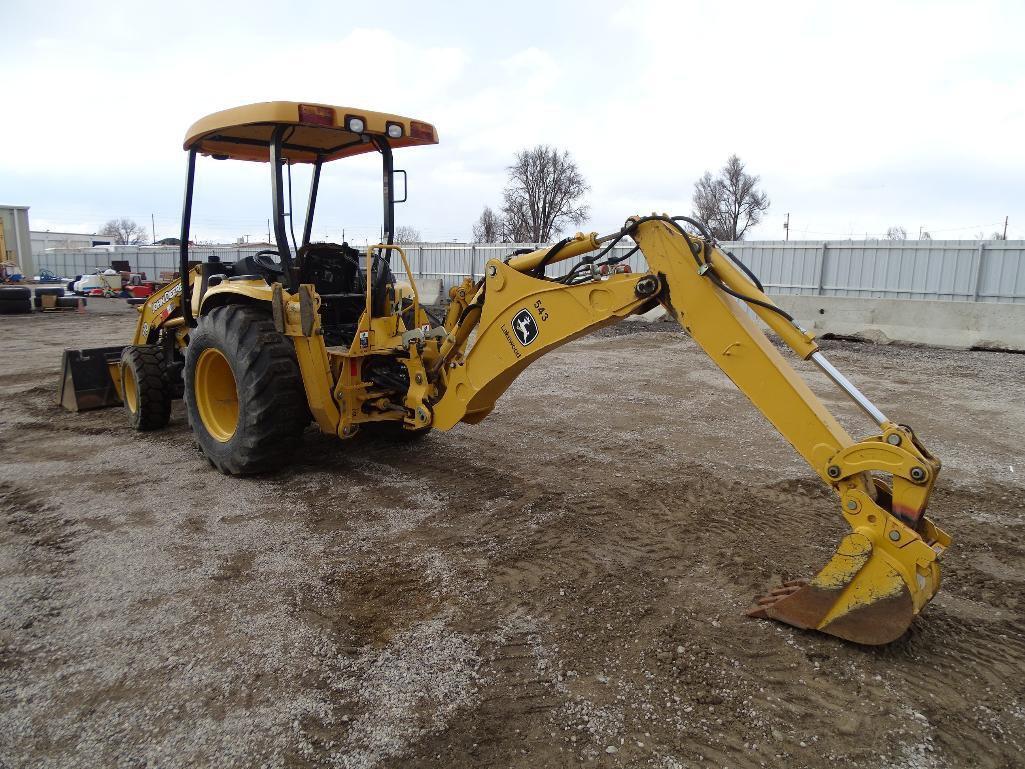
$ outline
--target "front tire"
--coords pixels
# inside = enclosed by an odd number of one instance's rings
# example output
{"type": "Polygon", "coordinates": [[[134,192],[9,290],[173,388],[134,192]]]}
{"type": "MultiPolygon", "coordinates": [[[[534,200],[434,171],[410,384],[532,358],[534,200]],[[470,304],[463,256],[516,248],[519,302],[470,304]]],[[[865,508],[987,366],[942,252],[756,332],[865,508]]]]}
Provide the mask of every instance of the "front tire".
{"type": "Polygon", "coordinates": [[[149,431],[166,427],[170,418],[173,389],[165,366],[163,349],[156,345],[135,345],[126,347],[122,352],[120,368],[122,394],[129,426],[138,431],[149,431]]]}
{"type": "Polygon", "coordinates": [[[226,305],[212,310],[200,319],[186,349],[184,394],[190,423],[197,441],[211,464],[227,475],[243,475],[264,472],[281,467],[288,462],[299,444],[308,419],[305,391],[292,342],[276,330],[268,312],[247,305],[226,305]]]}

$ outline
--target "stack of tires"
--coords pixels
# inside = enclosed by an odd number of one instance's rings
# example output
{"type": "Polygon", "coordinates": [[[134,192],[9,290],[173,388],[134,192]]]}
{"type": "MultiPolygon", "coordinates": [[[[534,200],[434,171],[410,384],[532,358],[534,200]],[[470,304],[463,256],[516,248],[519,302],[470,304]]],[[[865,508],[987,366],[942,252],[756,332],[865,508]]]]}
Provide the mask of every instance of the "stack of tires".
{"type": "MultiPolygon", "coordinates": [[[[57,297],[56,302],[57,309],[73,309],[78,306],[79,298],[72,296],[65,296],[65,290],[61,287],[40,287],[35,290],[34,304],[35,308],[40,310],[43,308],[42,297],[46,295],[51,295],[57,297]]],[[[81,301],[83,305],[87,302],[84,298],[81,301]]]]}
{"type": "Polygon", "coordinates": [[[32,313],[32,294],[30,288],[22,286],[4,286],[0,288],[0,315],[19,314],[32,313]]]}

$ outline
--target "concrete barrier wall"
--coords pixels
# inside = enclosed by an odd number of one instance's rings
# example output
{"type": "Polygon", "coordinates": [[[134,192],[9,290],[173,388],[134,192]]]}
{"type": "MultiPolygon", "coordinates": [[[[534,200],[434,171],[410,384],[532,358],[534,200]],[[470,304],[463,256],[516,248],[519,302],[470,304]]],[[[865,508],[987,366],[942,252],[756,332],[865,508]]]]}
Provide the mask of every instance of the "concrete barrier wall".
{"type": "Polygon", "coordinates": [[[867,299],[840,297],[777,295],[772,298],[796,318],[802,326],[820,336],[827,333],[858,337],[877,342],[898,341],[964,349],[976,347],[1025,351],[1025,305],[919,300],[867,299]]]}
{"type": "MultiPolygon", "coordinates": [[[[855,337],[878,343],[905,342],[960,349],[978,347],[1025,352],[1025,305],[920,300],[868,299],[828,296],[774,295],[772,300],[792,314],[802,327],[819,336],[827,334],[855,337]]],[[[642,315],[632,316],[627,320],[645,321],[672,320],[661,306],[642,315]]]]}

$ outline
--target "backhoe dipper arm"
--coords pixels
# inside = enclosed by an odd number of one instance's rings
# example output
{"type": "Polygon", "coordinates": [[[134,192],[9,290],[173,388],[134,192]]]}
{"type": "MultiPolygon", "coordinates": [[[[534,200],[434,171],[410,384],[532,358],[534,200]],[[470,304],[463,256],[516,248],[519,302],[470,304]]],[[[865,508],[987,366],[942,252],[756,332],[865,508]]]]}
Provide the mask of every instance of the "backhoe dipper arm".
{"type": "Polygon", "coordinates": [[[689,236],[668,216],[632,219],[621,233],[603,238],[584,234],[554,247],[486,264],[485,281],[452,328],[434,369],[443,380],[443,393],[434,405],[434,425],[447,430],[459,421],[474,423],[484,418],[517,375],[542,354],[586,333],[662,303],[687,332],[839,496],[842,513],[852,528],[828,564],[812,580],[788,583],[760,601],[751,614],[822,631],[859,643],[884,644],[900,636],[940,586],[938,557],[951,540],[923,515],[941,463],[926,452],[910,429],[890,421],[822,356],[811,334],[800,329],[711,239],[689,236]],[[753,310],[800,358],[812,360],[880,425],[881,434],[854,442],[757,325],[747,309],[753,310]],[[566,284],[543,277],[544,266],[586,253],[629,232],[645,256],[650,271],[566,284]],[[474,327],[478,337],[468,352],[463,352],[474,327]]]}

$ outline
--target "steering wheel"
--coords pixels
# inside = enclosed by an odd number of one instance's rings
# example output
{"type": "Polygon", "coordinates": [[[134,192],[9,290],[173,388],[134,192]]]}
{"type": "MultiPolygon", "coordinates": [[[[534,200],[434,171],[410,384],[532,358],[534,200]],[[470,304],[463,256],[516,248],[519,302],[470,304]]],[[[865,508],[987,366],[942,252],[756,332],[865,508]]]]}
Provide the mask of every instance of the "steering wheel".
{"type": "Polygon", "coordinates": [[[271,258],[272,256],[280,258],[279,252],[275,250],[262,250],[255,254],[252,258],[255,265],[273,274],[280,275],[284,275],[284,269],[278,262],[271,258]]]}

